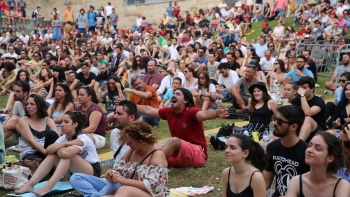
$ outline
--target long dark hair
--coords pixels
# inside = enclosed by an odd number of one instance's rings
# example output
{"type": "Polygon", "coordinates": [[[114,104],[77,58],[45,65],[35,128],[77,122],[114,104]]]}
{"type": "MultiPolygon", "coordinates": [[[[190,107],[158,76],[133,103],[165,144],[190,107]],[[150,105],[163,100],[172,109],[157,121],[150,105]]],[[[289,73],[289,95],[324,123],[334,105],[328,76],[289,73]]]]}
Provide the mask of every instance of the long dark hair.
{"type": "Polygon", "coordinates": [[[211,81],[209,75],[207,71],[200,71],[198,74],[198,78],[201,74],[204,75],[206,81],[204,85],[203,85],[199,82],[199,78],[198,81],[198,90],[199,90],[203,89],[201,88],[208,89],[208,93],[209,91],[209,87],[211,83],[211,81]]]}
{"type": "Polygon", "coordinates": [[[53,69],[54,73],[55,71],[59,73],[58,79],[57,80],[54,76],[54,84],[58,84],[56,83],[66,81],[65,72],[64,74],[64,69],[60,66],[54,66],[53,69]]]}
{"type": "MultiPolygon", "coordinates": [[[[26,101],[28,105],[28,100],[29,98],[33,98],[37,108],[37,115],[39,118],[43,118],[48,117],[48,114],[46,106],[44,99],[40,96],[35,94],[32,94],[28,96],[26,101]]],[[[26,106],[25,109],[25,115],[30,118],[31,118],[29,113],[28,112],[26,106]]]]}
{"type": "MultiPolygon", "coordinates": [[[[115,92],[118,94],[119,97],[119,93],[117,88],[117,86],[115,91],[114,91],[112,91],[109,85],[109,80],[111,80],[111,79],[118,83],[122,84],[121,83],[119,77],[115,75],[113,75],[109,77],[107,81],[108,96],[110,100],[114,100],[114,98],[113,97],[115,92]]],[[[122,92],[124,89],[124,87],[121,85],[122,92]]]]}
{"type": "Polygon", "coordinates": [[[280,67],[281,72],[286,73],[287,72],[285,68],[284,61],[280,59],[275,60],[277,61],[280,67]]]}
{"type": "Polygon", "coordinates": [[[21,73],[25,73],[26,74],[26,78],[25,81],[29,83],[30,79],[29,76],[29,72],[26,70],[21,69],[21,70],[18,71],[16,76],[16,80],[14,81],[20,81],[20,75],[21,73]]]}
{"type": "Polygon", "coordinates": [[[71,118],[72,122],[73,123],[77,122],[78,124],[78,125],[75,130],[75,134],[73,135],[72,140],[78,139],[77,138],[77,137],[81,132],[82,134],[82,129],[84,125],[87,118],[86,115],[76,111],[75,112],[69,111],[68,110],[65,114],[69,116],[71,118]]]}
{"type": "Polygon", "coordinates": [[[249,137],[243,134],[238,133],[234,133],[229,137],[234,137],[240,140],[238,142],[242,150],[247,150],[249,151],[249,155],[247,156],[245,160],[250,162],[254,167],[261,171],[264,170],[267,164],[267,158],[264,151],[260,145],[249,137]]]}
{"type": "Polygon", "coordinates": [[[140,55],[136,55],[133,60],[132,63],[131,67],[132,67],[133,70],[137,70],[138,65],[136,60],[137,60],[138,57],[140,60],[140,64],[139,64],[141,68],[141,56],[140,55]]]}
{"type": "Polygon", "coordinates": [[[349,84],[350,86],[350,82],[347,82],[344,86],[342,93],[341,98],[339,102],[339,105],[345,107],[349,102],[345,95],[346,88],[349,84]]]}
{"type": "Polygon", "coordinates": [[[139,68],[144,69],[146,69],[146,71],[147,74],[147,70],[146,67],[147,69],[147,65],[150,60],[150,57],[148,56],[143,56],[145,57],[141,57],[141,67],[139,68]]]}
{"type": "Polygon", "coordinates": [[[91,99],[93,103],[97,104],[99,103],[95,92],[94,89],[86,85],[82,86],[81,87],[79,90],[82,89],[84,89],[89,96],[91,96],[91,99]]]}
{"type": "Polygon", "coordinates": [[[174,91],[174,92],[178,90],[182,92],[184,97],[184,100],[187,101],[186,106],[187,107],[194,107],[194,102],[193,97],[190,91],[184,88],[179,88],[175,90],[174,91]]]}
{"type": "MultiPolygon", "coordinates": [[[[58,83],[56,86],[56,87],[59,86],[63,89],[66,94],[64,100],[62,104],[62,109],[65,109],[66,107],[69,103],[73,103],[73,97],[70,89],[68,85],[64,83],[58,83]]],[[[55,110],[57,106],[59,102],[60,101],[56,98],[55,102],[54,103],[54,108],[55,110]]],[[[74,104],[73,105],[74,107],[74,104]]]]}
{"type": "MultiPolygon", "coordinates": [[[[252,95],[251,98],[250,113],[250,115],[253,115],[255,107],[255,106],[258,102],[259,101],[255,99],[254,95],[252,95]]],[[[265,103],[269,101],[270,99],[271,101],[271,96],[265,91],[259,88],[259,87],[255,87],[259,89],[263,92],[262,99],[264,102],[265,103]]]]}

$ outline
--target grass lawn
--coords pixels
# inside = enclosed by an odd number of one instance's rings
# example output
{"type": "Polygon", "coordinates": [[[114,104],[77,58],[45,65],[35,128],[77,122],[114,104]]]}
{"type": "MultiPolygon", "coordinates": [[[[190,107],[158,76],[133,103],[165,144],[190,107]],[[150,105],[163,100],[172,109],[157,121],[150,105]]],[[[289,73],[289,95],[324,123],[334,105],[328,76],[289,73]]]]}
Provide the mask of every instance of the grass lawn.
{"type": "MultiPolygon", "coordinates": [[[[172,168],[169,168],[169,188],[183,187],[188,186],[198,187],[209,186],[213,186],[215,190],[206,195],[201,195],[204,197],[217,197],[221,196],[221,174],[223,169],[230,166],[224,159],[224,152],[214,150],[210,145],[208,148],[208,153],[209,157],[205,167],[197,169],[185,168],[176,169],[172,168]]],[[[206,130],[216,128],[222,124],[226,124],[239,121],[240,120],[224,119],[217,119],[204,122],[204,127],[206,130]]],[[[162,120],[159,124],[159,126],[153,131],[159,134],[160,139],[162,139],[170,137],[169,128],[168,130],[167,122],[162,120]]],[[[324,82],[330,79],[327,77],[318,77],[318,83],[321,87],[316,89],[315,94],[320,95],[325,99],[332,98],[334,95],[323,95],[323,91],[326,89],[323,86],[324,82]]],[[[255,31],[247,37],[247,41],[249,41],[253,38],[257,38],[261,31],[262,22],[253,23],[253,28],[255,31]]],[[[109,151],[109,137],[110,133],[108,133],[106,137],[107,139],[107,143],[104,149],[99,150],[98,153],[103,153],[109,151]]],[[[6,104],[7,98],[6,96],[0,96],[0,108],[4,108],[6,104]]],[[[17,141],[10,139],[5,141],[6,148],[18,143],[17,141]]],[[[12,193],[12,191],[4,190],[0,190],[0,196],[3,196],[8,193],[12,193]]],[[[276,23],[277,22],[273,21],[268,24],[272,28],[276,27],[276,23]]],[[[286,25],[290,25],[293,23],[291,19],[286,22],[286,25]]],[[[19,157],[19,154],[14,152],[10,152],[7,154],[13,154],[19,157]]],[[[56,197],[63,196],[63,194],[55,195],[53,196],[56,197]]],[[[295,25],[296,30],[299,28],[295,25]]]]}

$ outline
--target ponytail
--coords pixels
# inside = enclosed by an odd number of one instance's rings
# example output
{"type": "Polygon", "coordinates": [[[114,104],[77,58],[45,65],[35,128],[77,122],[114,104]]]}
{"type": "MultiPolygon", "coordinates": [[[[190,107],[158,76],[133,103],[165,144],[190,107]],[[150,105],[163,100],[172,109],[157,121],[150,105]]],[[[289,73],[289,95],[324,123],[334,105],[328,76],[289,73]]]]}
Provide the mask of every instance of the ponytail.
{"type": "Polygon", "coordinates": [[[260,145],[260,144],[254,141],[253,142],[253,146],[255,150],[251,158],[251,163],[253,166],[261,171],[264,170],[267,164],[267,158],[264,150],[260,145]]]}

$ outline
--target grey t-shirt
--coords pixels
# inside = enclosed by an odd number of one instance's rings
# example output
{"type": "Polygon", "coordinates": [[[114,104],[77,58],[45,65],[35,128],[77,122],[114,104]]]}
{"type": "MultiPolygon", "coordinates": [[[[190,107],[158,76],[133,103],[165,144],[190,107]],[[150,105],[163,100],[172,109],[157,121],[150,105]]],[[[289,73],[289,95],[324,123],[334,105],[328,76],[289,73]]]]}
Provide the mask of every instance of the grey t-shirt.
{"type": "Polygon", "coordinates": [[[111,25],[113,26],[117,26],[118,14],[114,13],[113,15],[113,13],[109,15],[111,25]]]}
{"type": "Polygon", "coordinates": [[[255,77],[253,82],[252,84],[248,84],[247,80],[245,80],[247,79],[243,77],[239,79],[236,83],[238,85],[240,94],[246,106],[248,104],[248,100],[251,96],[251,94],[249,92],[248,88],[252,85],[258,82],[258,81],[255,77]]]}
{"type": "Polygon", "coordinates": [[[115,111],[116,107],[115,102],[113,101],[119,97],[117,94],[113,95],[114,100],[110,99],[108,95],[108,92],[104,92],[102,95],[102,99],[104,100],[106,111],[115,111]]]}
{"type": "Polygon", "coordinates": [[[77,18],[78,24],[78,28],[86,28],[86,24],[88,23],[88,19],[86,15],[78,15],[77,18]]]}
{"type": "Polygon", "coordinates": [[[209,62],[208,62],[207,66],[209,74],[210,79],[213,79],[218,80],[216,74],[217,69],[220,63],[216,61],[212,64],[209,62]]]}
{"type": "Polygon", "coordinates": [[[20,117],[21,118],[25,116],[25,111],[21,102],[20,101],[16,101],[13,108],[12,114],[20,117]]]}
{"type": "Polygon", "coordinates": [[[335,73],[338,75],[336,79],[336,81],[337,83],[339,79],[341,74],[343,74],[345,72],[350,72],[350,66],[346,66],[342,65],[341,66],[337,66],[334,72],[335,73]]]}

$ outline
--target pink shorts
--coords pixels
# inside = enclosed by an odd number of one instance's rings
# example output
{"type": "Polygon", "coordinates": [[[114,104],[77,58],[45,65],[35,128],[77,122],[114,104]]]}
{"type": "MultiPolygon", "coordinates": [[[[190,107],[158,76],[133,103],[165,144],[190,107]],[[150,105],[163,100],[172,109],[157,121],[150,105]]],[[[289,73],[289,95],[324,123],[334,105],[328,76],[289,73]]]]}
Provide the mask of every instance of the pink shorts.
{"type": "Polygon", "coordinates": [[[204,152],[203,148],[199,145],[192,144],[186,141],[182,140],[181,141],[181,148],[179,152],[176,154],[175,152],[171,157],[167,158],[168,166],[175,167],[192,167],[196,168],[204,166],[206,162],[207,157],[204,152]]]}

